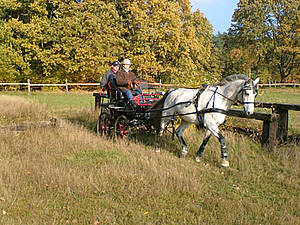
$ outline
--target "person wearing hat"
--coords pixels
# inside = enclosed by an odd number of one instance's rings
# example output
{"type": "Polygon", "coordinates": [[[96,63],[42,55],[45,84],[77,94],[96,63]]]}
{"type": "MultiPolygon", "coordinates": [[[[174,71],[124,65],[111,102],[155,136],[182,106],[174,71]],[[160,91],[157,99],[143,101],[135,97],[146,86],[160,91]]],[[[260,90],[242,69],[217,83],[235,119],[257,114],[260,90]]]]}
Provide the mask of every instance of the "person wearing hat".
{"type": "Polygon", "coordinates": [[[113,85],[115,84],[116,74],[118,70],[119,72],[119,69],[120,65],[118,61],[115,61],[111,63],[111,69],[106,72],[102,78],[100,82],[100,86],[102,90],[105,89],[107,90],[108,88],[108,82],[111,81],[113,85]]]}
{"type": "Polygon", "coordinates": [[[122,63],[122,69],[117,72],[116,75],[116,82],[117,86],[127,97],[131,105],[135,108],[137,107],[137,104],[132,100],[133,96],[133,95],[137,95],[142,94],[142,91],[138,88],[136,87],[138,83],[136,76],[130,69],[130,67],[131,63],[129,59],[124,59],[122,63]]]}

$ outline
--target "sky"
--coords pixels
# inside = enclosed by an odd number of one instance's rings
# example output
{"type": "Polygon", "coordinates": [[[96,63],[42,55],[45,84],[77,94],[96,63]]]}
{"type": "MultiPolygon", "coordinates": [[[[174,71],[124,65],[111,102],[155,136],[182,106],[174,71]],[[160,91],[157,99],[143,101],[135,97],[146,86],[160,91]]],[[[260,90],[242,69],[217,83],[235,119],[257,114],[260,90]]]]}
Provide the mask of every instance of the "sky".
{"type": "Polygon", "coordinates": [[[198,8],[202,12],[212,25],[214,29],[214,34],[220,33],[227,32],[227,29],[230,28],[231,24],[231,18],[233,14],[235,9],[237,8],[237,4],[240,0],[190,0],[192,7],[192,11],[196,11],[198,8]]]}

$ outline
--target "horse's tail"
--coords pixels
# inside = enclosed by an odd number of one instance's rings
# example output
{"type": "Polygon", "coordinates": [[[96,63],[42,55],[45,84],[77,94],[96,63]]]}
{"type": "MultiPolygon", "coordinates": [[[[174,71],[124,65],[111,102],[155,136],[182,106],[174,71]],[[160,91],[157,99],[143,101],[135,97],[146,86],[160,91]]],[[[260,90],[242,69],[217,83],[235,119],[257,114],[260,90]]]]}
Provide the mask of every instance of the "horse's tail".
{"type": "Polygon", "coordinates": [[[165,100],[169,94],[175,90],[176,89],[171,89],[167,91],[162,98],[153,104],[150,109],[150,114],[150,118],[152,122],[152,124],[156,129],[160,127],[161,120],[162,114],[162,112],[164,105],[165,100]],[[151,110],[152,110],[154,111],[151,112],[151,110]]]}

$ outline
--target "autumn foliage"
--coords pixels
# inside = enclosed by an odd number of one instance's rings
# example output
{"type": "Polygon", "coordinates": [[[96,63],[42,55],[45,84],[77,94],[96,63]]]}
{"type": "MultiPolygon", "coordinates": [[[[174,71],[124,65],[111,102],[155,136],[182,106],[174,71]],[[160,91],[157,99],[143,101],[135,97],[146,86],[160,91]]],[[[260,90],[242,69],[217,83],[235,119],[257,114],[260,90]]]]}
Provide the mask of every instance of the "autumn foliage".
{"type": "Polygon", "coordinates": [[[246,73],[250,70],[261,77],[284,80],[299,73],[299,49],[298,45],[299,33],[299,18],[297,12],[297,1],[288,0],[274,1],[253,1],[241,0],[233,16],[233,24],[228,33],[214,37],[212,26],[203,13],[199,10],[192,12],[189,0],[150,0],[146,1],[132,0],[59,0],[1,0],[0,5],[0,82],[26,82],[28,78],[33,82],[53,83],[64,82],[66,78],[71,82],[98,82],[100,78],[109,67],[109,62],[130,58],[133,64],[133,68],[140,79],[192,86],[197,86],[203,83],[210,83],[232,73],[246,73]]]}

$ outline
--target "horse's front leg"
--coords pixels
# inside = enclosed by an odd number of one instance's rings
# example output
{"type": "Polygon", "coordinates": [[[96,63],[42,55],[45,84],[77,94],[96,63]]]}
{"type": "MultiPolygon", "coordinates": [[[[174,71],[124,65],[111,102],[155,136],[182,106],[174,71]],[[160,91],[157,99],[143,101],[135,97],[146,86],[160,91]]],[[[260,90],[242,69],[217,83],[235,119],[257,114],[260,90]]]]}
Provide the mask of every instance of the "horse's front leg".
{"type": "Polygon", "coordinates": [[[208,126],[207,128],[213,135],[217,137],[221,145],[221,153],[222,161],[221,166],[225,167],[229,167],[229,163],[227,159],[226,145],[224,136],[220,133],[218,127],[210,127],[208,126]]]}
{"type": "Polygon", "coordinates": [[[197,153],[196,160],[196,162],[200,162],[201,160],[202,155],[205,149],[206,145],[208,142],[211,136],[211,133],[208,129],[205,134],[204,140],[203,141],[197,153]]]}
{"type": "Polygon", "coordinates": [[[189,126],[191,124],[185,121],[183,119],[180,125],[176,130],[175,132],[182,147],[181,156],[184,157],[188,154],[187,145],[184,139],[183,138],[183,134],[186,128],[187,129],[189,126]]]}
{"type": "Polygon", "coordinates": [[[221,153],[222,161],[221,166],[225,167],[229,167],[229,163],[227,159],[226,145],[224,136],[220,133],[218,133],[219,138],[218,136],[218,138],[221,145],[221,153]]]}

